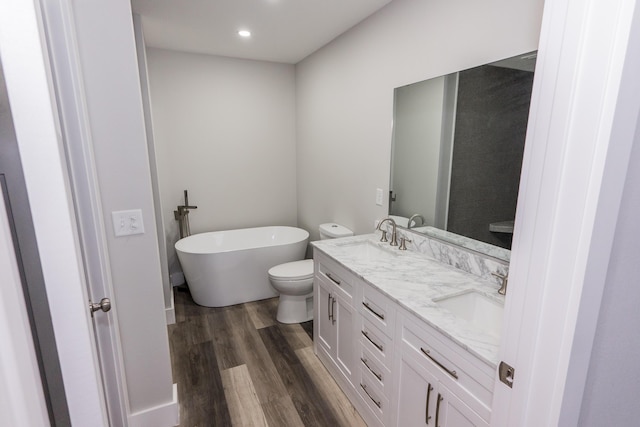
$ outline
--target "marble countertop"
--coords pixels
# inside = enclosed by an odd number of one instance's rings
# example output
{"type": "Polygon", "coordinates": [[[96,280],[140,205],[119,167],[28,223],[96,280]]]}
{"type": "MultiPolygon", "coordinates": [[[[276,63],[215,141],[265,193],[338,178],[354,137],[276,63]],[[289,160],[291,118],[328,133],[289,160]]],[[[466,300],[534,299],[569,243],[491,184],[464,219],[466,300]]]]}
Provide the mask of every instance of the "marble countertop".
{"type": "Polygon", "coordinates": [[[437,330],[493,368],[497,368],[500,336],[482,331],[440,306],[434,301],[440,298],[459,294],[473,290],[503,304],[505,297],[498,294],[496,284],[484,281],[478,277],[437,261],[423,254],[409,250],[402,252],[386,243],[379,242],[379,235],[370,234],[345,238],[312,242],[316,249],[335,259],[361,279],[382,292],[410,312],[437,330]],[[367,243],[387,252],[391,255],[372,259],[360,256],[354,249],[354,244],[367,243]]]}

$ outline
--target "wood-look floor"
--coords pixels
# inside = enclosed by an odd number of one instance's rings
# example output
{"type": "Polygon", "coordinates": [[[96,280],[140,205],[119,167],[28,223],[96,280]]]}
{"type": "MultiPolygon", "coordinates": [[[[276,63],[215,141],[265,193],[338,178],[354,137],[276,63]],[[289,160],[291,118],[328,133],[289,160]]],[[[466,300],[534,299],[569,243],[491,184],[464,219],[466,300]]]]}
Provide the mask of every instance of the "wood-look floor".
{"type": "Polygon", "coordinates": [[[175,293],[176,324],[169,326],[169,331],[174,382],[177,383],[180,403],[181,427],[238,426],[269,426],[273,427],[304,426],[366,426],[364,422],[312,351],[312,322],[290,325],[281,324],[275,321],[278,298],[219,308],[209,308],[196,305],[186,289],[178,288],[175,293]]]}

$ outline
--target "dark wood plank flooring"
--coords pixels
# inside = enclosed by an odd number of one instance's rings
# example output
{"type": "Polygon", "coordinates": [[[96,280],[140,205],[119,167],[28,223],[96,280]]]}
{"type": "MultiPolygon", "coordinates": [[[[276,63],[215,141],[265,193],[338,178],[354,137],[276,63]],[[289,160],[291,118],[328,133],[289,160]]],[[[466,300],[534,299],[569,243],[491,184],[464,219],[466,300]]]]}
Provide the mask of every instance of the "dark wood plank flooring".
{"type": "Polygon", "coordinates": [[[180,427],[236,426],[362,426],[366,425],[313,352],[312,344],[313,322],[291,325],[280,324],[275,320],[278,298],[219,308],[201,307],[194,303],[186,288],[176,288],[175,294],[176,323],[169,326],[169,332],[174,382],[178,385],[181,419],[180,427]]]}

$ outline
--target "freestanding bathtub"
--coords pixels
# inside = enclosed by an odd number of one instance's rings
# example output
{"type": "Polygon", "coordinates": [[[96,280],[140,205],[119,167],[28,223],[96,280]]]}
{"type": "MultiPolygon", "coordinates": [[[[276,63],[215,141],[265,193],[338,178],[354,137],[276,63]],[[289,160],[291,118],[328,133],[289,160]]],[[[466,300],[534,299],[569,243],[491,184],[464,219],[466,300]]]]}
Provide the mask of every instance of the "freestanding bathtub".
{"type": "Polygon", "coordinates": [[[268,270],[275,265],[303,259],[306,252],[309,233],[302,229],[283,226],[262,227],[212,232],[197,234],[181,239],[174,245],[193,299],[197,304],[212,307],[220,307],[277,296],[278,292],[271,286],[268,276],[268,270]]]}

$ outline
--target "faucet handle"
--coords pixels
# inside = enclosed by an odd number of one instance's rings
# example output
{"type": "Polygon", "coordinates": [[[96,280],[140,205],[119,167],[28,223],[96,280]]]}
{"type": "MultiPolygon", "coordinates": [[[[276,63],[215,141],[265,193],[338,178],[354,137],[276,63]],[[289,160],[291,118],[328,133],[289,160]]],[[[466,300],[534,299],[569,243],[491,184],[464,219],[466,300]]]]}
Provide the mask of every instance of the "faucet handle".
{"type": "Polygon", "coordinates": [[[380,242],[386,242],[388,241],[387,236],[387,231],[385,230],[381,230],[381,235],[380,242]]]}
{"type": "Polygon", "coordinates": [[[401,237],[401,241],[400,243],[399,250],[407,250],[406,243],[407,242],[412,243],[412,240],[408,239],[404,237],[401,237]]]}
{"type": "Polygon", "coordinates": [[[501,283],[501,288],[497,292],[501,295],[506,295],[506,291],[508,282],[508,273],[504,274],[496,273],[497,272],[492,272],[491,274],[496,277],[500,279],[501,283]]]}

